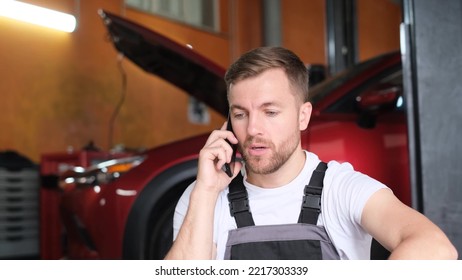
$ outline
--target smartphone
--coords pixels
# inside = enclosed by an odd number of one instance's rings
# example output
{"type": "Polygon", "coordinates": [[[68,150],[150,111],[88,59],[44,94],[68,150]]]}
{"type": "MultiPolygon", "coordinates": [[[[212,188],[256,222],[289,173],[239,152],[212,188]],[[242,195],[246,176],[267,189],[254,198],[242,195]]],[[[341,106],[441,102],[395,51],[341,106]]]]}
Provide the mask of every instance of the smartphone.
{"type": "MultiPolygon", "coordinates": [[[[225,163],[223,167],[224,172],[230,177],[234,176],[233,175],[233,171],[231,168],[230,164],[226,163],[225,163]]],[[[226,138],[226,142],[231,146],[233,150],[231,162],[234,162],[236,158],[237,146],[237,144],[231,144],[226,138]]],[[[230,116],[231,115],[228,115],[227,124],[227,130],[233,132],[230,116]]]]}

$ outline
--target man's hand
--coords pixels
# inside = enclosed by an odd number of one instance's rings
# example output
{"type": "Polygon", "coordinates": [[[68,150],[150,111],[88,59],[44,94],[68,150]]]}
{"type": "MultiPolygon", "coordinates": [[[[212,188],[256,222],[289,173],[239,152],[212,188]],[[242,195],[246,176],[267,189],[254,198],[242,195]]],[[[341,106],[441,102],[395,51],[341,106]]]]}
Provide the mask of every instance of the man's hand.
{"type": "Polygon", "coordinates": [[[362,224],[370,234],[386,248],[391,252],[390,259],[457,259],[458,256],[457,251],[443,231],[422,214],[405,205],[396,198],[390,190],[383,189],[376,192],[368,201],[363,211],[362,220],[362,224]]]}
{"type": "Polygon", "coordinates": [[[238,141],[231,131],[226,130],[226,123],[220,128],[222,129],[213,131],[206,142],[199,155],[198,172],[194,188],[191,193],[188,210],[177,237],[172,246],[165,259],[214,259],[216,252],[216,246],[213,242],[213,234],[214,212],[217,199],[220,192],[224,190],[235,176],[239,173],[242,166],[241,162],[230,163],[232,156],[233,150],[229,143],[226,142],[226,138],[231,144],[237,144],[238,141]],[[226,162],[231,164],[233,172],[232,179],[221,169],[226,162]]]}
{"type": "Polygon", "coordinates": [[[233,153],[233,149],[226,140],[228,140],[232,145],[237,145],[238,141],[237,139],[231,131],[226,130],[227,122],[225,122],[220,130],[216,130],[212,132],[199,154],[199,163],[196,187],[202,188],[202,190],[218,193],[222,191],[240,171],[242,164],[241,162],[231,162],[233,153]],[[222,169],[225,163],[232,165],[233,175],[231,179],[222,169]]]}

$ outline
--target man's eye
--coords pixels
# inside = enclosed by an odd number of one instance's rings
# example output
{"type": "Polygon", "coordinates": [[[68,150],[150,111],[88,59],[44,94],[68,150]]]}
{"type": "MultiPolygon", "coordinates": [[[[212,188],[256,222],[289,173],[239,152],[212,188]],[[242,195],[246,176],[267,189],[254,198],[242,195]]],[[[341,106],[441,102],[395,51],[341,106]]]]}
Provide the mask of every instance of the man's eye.
{"type": "Polygon", "coordinates": [[[243,113],[235,113],[234,116],[235,119],[241,119],[245,117],[245,114],[243,113]]]}
{"type": "Polygon", "coordinates": [[[275,116],[279,113],[276,111],[267,111],[266,114],[268,116],[275,116]]]}

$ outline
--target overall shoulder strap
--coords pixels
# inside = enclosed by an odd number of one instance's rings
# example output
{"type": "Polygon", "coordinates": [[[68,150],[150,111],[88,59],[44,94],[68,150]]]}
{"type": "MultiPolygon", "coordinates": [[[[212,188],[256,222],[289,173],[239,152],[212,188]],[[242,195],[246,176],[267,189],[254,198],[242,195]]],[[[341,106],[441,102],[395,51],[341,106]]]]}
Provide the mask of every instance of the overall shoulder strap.
{"type": "Polygon", "coordinates": [[[244,179],[240,172],[231,182],[229,186],[229,190],[228,197],[229,205],[231,216],[235,218],[238,229],[239,228],[255,225],[253,218],[250,212],[249,202],[248,198],[248,194],[243,182],[244,179]]]}
{"type": "Polygon", "coordinates": [[[321,197],[323,186],[323,181],[327,167],[327,163],[323,162],[320,162],[314,171],[311,177],[309,184],[305,186],[302,207],[298,222],[316,225],[321,208],[321,197]]]}

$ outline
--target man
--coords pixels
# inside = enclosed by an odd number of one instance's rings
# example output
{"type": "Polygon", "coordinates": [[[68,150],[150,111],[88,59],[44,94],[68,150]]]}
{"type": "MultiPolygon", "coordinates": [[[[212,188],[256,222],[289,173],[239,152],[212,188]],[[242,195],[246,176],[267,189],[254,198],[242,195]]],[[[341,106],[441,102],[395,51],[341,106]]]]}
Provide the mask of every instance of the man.
{"type": "Polygon", "coordinates": [[[312,107],[308,101],[308,74],[303,62],[291,51],[278,47],[262,47],[246,53],[229,68],[224,79],[227,83],[230,114],[233,132],[226,129],[226,122],[221,129],[212,132],[200,153],[197,179],[185,192],[177,205],[174,221],[174,244],[165,259],[261,259],[265,258],[290,259],[369,259],[372,236],[391,252],[390,259],[457,259],[457,252],[444,233],[424,216],[401,203],[386,186],[375,180],[354,170],[350,164],[332,161],[327,164],[322,164],[317,156],[301,148],[300,133],[308,127],[312,107]],[[237,145],[244,163],[238,161],[232,162],[233,152],[232,145],[237,145]],[[233,170],[230,178],[222,169],[226,163],[230,163],[233,170]],[[322,190],[322,194],[313,194],[313,189],[322,190]],[[241,172],[244,179],[238,177],[232,181],[241,172]],[[314,185],[309,188],[304,185],[314,185]]]}

